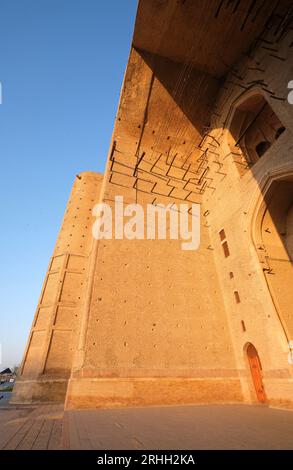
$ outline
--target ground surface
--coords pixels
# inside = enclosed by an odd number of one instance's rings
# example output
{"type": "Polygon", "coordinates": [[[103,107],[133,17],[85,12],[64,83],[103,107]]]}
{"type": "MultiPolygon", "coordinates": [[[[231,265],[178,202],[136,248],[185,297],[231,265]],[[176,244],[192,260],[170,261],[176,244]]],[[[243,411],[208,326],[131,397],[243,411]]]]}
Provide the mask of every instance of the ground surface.
{"type": "Polygon", "coordinates": [[[35,407],[11,407],[5,404],[0,406],[0,449],[140,449],[293,449],[293,412],[266,408],[261,406],[247,406],[243,405],[231,406],[187,406],[73,411],[64,412],[61,405],[46,405],[35,407]]]}
{"type": "Polygon", "coordinates": [[[0,391],[0,410],[3,407],[7,406],[12,395],[12,392],[0,391]]]}

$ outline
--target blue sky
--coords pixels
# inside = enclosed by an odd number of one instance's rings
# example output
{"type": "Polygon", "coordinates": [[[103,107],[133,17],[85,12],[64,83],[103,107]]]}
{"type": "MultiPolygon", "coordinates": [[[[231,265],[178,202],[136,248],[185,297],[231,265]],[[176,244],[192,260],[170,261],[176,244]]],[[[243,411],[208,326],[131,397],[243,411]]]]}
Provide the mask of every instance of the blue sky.
{"type": "Polygon", "coordinates": [[[137,4],[137,0],[114,0],[110,2],[99,0],[0,0],[0,81],[2,85],[3,102],[0,108],[0,140],[1,176],[0,192],[1,228],[1,254],[0,341],[2,345],[2,367],[11,366],[20,362],[43,281],[75,175],[81,171],[103,171],[107,154],[117,108],[120,90],[131,44],[137,4]]]}

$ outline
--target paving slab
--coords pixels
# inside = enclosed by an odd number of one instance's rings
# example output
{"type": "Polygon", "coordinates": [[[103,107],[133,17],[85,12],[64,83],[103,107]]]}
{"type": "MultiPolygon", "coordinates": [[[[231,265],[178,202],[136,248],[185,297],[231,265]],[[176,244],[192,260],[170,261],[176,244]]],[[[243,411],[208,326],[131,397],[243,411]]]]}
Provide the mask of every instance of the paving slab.
{"type": "Polygon", "coordinates": [[[231,405],[225,406],[212,405],[208,406],[189,406],[167,407],[82,410],[65,411],[69,418],[67,422],[68,448],[73,449],[116,449],[120,450],[135,449],[196,449],[293,449],[293,412],[285,410],[278,410],[260,406],[231,405]]]}
{"type": "Polygon", "coordinates": [[[61,449],[84,450],[146,450],[183,449],[190,450],[231,449],[248,450],[293,449],[293,411],[273,409],[263,406],[231,405],[181,406],[83,410],[68,410],[64,412],[62,405],[48,405],[22,409],[0,409],[0,449],[7,450],[57,450],[61,449]]]}

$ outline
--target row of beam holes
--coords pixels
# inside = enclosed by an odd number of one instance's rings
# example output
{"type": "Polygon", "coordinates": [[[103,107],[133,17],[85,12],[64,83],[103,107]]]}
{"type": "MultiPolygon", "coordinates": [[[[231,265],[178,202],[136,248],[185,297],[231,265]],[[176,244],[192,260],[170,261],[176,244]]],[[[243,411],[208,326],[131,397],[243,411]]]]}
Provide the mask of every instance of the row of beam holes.
{"type": "MultiPolygon", "coordinates": [[[[152,328],[151,330],[152,332],[156,330],[155,329],[157,325],[158,324],[154,323],[152,324],[152,328]]],[[[127,347],[128,345],[128,344],[125,340],[124,342],[124,347],[127,347]]],[[[102,298],[100,296],[98,299],[98,302],[101,302],[102,300],[102,298]]],[[[99,323],[100,323],[100,319],[98,318],[96,318],[96,322],[99,323]]],[[[124,326],[127,326],[127,321],[124,321],[124,326]]],[[[180,328],[180,324],[176,324],[177,328],[180,328]]],[[[156,348],[157,348],[157,344],[154,344],[153,347],[156,348]]],[[[124,303],[127,303],[127,300],[124,300],[124,303]]],[[[93,345],[94,347],[96,343],[93,343],[93,345]]],[[[202,329],[203,329],[202,325],[201,328],[202,329]]],[[[101,278],[100,278],[101,280],[103,279],[101,278]]],[[[183,347],[183,345],[180,346],[183,347]]]]}
{"type": "MultiPolygon", "coordinates": [[[[128,347],[128,344],[125,340],[123,344],[125,348],[128,347]]],[[[156,344],[154,344],[153,347],[155,349],[159,346],[156,344]]],[[[180,346],[181,350],[182,348],[183,350],[184,346],[182,343],[180,346]]],[[[96,346],[96,343],[94,342],[91,344],[94,346],[96,346]]],[[[208,350],[208,346],[204,346],[206,347],[203,349],[208,350]]]]}
{"type": "MultiPolygon", "coordinates": [[[[67,245],[67,248],[70,248],[71,244],[69,242],[67,245]]],[[[71,205],[72,201],[71,199],[68,203],[68,205],[71,205]]],[[[87,230],[88,229],[88,225],[87,224],[84,228],[87,230]]],[[[70,209],[66,209],[66,214],[68,213],[70,209]]],[[[73,218],[78,219],[77,215],[76,214],[73,218]]],[[[62,238],[61,235],[58,240],[60,242],[62,238]]],[[[81,243],[80,248],[82,248],[85,246],[82,244],[81,243]]],[[[87,210],[90,212],[93,210],[90,208],[87,210]]],[[[75,224],[72,224],[72,228],[75,228],[75,224]]],[[[57,249],[59,249],[61,245],[57,245],[57,249]]],[[[64,224],[66,221],[67,217],[64,218],[64,224]]],[[[73,235],[72,232],[69,236],[70,237],[74,236],[73,235]]],[[[90,220],[91,217],[87,217],[87,220],[90,220]]],[[[81,197],[79,199],[81,202],[83,198],[81,197]]],[[[76,210],[79,210],[80,208],[81,207],[77,207],[76,210]]],[[[85,238],[85,234],[84,235],[83,233],[82,238],[85,238]]],[[[95,199],[91,199],[92,204],[94,200],[95,199]]],[[[63,231],[63,227],[61,227],[61,232],[63,231]]],[[[87,183],[83,183],[84,185],[87,183]]]]}
{"type": "MultiPolygon", "coordinates": [[[[226,258],[230,256],[230,252],[225,231],[223,228],[219,233],[221,244],[223,249],[224,255],[226,258]]],[[[234,292],[234,297],[236,304],[240,304],[241,302],[240,296],[238,291],[236,289],[234,292]]],[[[246,328],[245,324],[243,320],[241,320],[241,324],[243,332],[246,332],[246,328]]],[[[234,273],[232,272],[229,273],[229,278],[232,279],[234,278],[234,273]]]]}
{"type": "MultiPolygon", "coordinates": [[[[127,341],[125,341],[124,340],[123,345],[125,348],[129,346],[128,345],[127,341]]],[[[157,343],[156,345],[155,343],[153,346],[154,349],[158,347],[157,343]]],[[[91,344],[94,346],[96,346],[96,343],[94,342],[91,344]]],[[[180,345],[181,348],[183,348],[183,345],[180,345]]]]}
{"type": "MultiPolygon", "coordinates": [[[[155,331],[155,329],[157,325],[158,324],[154,323],[152,325],[152,331],[155,331]]],[[[97,300],[97,302],[101,302],[102,300],[102,298],[100,296],[97,300]]],[[[176,325],[177,328],[180,328],[181,325],[178,322],[176,325]]],[[[98,318],[96,318],[96,323],[100,323],[100,319],[98,318]]],[[[125,348],[126,346],[127,348],[128,344],[125,340],[124,345],[125,348]]],[[[127,321],[124,321],[124,326],[127,326],[127,321]]],[[[154,344],[153,347],[156,348],[159,346],[156,344],[154,344]]],[[[184,346],[185,345],[180,345],[180,348],[183,348],[184,346]]],[[[201,325],[200,328],[203,329],[204,329],[203,325],[201,325]]],[[[127,303],[127,300],[124,300],[124,303],[127,303]]],[[[97,345],[95,344],[97,343],[93,343],[93,346],[97,345]]],[[[104,278],[100,278],[101,282],[103,279],[104,278]]],[[[209,347],[205,347],[206,351],[208,348],[209,347]]],[[[149,304],[152,304],[152,302],[149,302],[149,304]]]]}
{"type": "MultiPolygon", "coordinates": [[[[124,341],[123,344],[125,348],[129,346],[128,345],[127,341],[124,341]]],[[[155,349],[159,346],[156,344],[154,344],[153,347],[155,349]]],[[[96,346],[96,343],[94,342],[91,344],[94,346],[96,346]]],[[[181,343],[180,348],[183,349],[184,345],[183,346],[181,343]]],[[[208,348],[206,345],[205,350],[208,350],[208,348]]],[[[97,321],[99,321],[98,319],[97,321]]]]}

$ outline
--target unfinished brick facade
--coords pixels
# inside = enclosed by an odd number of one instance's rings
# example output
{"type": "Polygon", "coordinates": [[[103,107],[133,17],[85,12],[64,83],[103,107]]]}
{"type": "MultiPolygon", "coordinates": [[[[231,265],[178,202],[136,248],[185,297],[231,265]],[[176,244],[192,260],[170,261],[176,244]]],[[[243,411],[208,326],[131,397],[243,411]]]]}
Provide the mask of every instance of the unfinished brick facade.
{"type": "Polygon", "coordinates": [[[293,222],[293,107],[288,101],[288,84],[293,78],[293,37],[291,0],[275,2],[163,0],[140,0],[133,39],[105,173],[84,173],[77,176],[44,284],[14,395],[14,402],[64,400],[68,408],[79,407],[124,406],[148,404],[264,402],[272,405],[293,407],[293,378],[289,344],[293,337],[293,293],[292,288],[293,222]],[[126,203],[155,204],[197,203],[201,205],[201,242],[198,251],[182,251],[179,240],[95,240],[92,236],[92,206],[102,201],[112,204],[116,195],[122,195],[126,203]]]}

